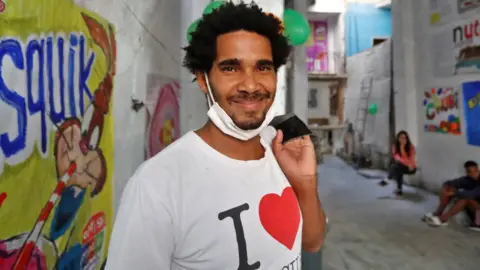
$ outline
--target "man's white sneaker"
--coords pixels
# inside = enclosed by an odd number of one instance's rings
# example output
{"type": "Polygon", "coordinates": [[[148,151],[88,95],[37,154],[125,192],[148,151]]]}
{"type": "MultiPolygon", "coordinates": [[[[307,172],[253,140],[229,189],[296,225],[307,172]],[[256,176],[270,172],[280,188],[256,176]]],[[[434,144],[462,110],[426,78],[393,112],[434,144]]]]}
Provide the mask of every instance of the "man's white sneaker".
{"type": "Polygon", "coordinates": [[[431,211],[430,213],[426,213],[422,218],[422,220],[427,221],[425,220],[431,219],[434,215],[431,211]]]}
{"type": "Polygon", "coordinates": [[[480,225],[472,225],[468,228],[471,230],[475,231],[480,232],[480,225]]]}
{"type": "Polygon", "coordinates": [[[443,222],[438,218],[440,217],[434,216],[430,217],[432,218],[427,219],[427,223],[432,226],[438,227],[441,226],[446,226],[447,224],[447,222],[443,222]]]}

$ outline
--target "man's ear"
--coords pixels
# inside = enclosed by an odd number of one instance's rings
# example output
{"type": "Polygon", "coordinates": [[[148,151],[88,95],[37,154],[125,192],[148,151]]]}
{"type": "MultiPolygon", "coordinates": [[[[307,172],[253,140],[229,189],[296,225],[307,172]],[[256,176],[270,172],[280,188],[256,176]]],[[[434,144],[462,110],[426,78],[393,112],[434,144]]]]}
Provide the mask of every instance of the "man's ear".
{"type": "Polygon", "coordinates": [[[196,72],[195,74],[197,83],[201,90],[206,94],[208,93],[208,90],[205,77],[205,73],[201,72],[196,72]]]}

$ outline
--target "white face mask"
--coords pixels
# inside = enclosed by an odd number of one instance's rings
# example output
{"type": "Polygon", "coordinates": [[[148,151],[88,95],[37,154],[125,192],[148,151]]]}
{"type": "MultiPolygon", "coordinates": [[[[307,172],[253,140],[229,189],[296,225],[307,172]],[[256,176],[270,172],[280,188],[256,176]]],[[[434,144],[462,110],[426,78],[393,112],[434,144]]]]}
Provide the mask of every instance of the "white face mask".
{"type": "Polygon", "coordinates": [[[220,106],[214,99],[207,74],[205,72],[205,78],[208,91],[207,99],[209,107],[207,114],[210,120],[224,133],[237,139],[245,141],[249,140],[259,135],[263,128],[269,124],[273,119],[276,115],[273,104],[269,109],[263,122],[258,128],[250,130],[244,130],[238,127],[228,115],[220,106]]]}

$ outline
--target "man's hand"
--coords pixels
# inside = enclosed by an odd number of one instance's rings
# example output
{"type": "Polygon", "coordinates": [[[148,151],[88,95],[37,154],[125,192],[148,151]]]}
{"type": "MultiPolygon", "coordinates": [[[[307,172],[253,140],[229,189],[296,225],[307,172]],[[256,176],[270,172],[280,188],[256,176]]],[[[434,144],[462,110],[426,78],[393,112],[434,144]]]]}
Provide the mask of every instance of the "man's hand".
{"type": "Polygon", "coordinates": [[[284,144],[282,143],[283,137],[283,132],[279,129],[272,143],[272,149],[277,161],[296,193],[309,192],[313,191],[317,193],[317,168],[316,155],[314,150],[314,146],[310,137],[311,136],[305,136],[291,140],[284,144]]]}
{"type": "Polygon", "coordinates": [[[282,145],[283,135],[282,130],[278,130],[277,134],[272,143],[272,148],[277,161],[287,178],[296,194],[302,214],[303,218],[302,248],[308,252],[316,252],[322,247],[325,232],[326,222],[326,218],[320,204],[317,189],[317,166],[316,157],[313,144],[311,138],[308,136],[291,140],[282,145]]]}
{"type": "Polygon", "coordinates": [[[76,166],[76,170],[67,182],[67,186],[75,186],[84,189],[91,184],[93,189],[97,182],[102,175],[105,169],[99,153],[96,149],[87,149],[87,151],[82,151],[81,142],[82,138],[79,124],[73,121],[72,122],[66,123],[59,132],[63,132],[59,136],[56,147],[57,151],[56,156],[57,169],[60,177],[67,171],[71,163],[75,162],[76,166]]]}

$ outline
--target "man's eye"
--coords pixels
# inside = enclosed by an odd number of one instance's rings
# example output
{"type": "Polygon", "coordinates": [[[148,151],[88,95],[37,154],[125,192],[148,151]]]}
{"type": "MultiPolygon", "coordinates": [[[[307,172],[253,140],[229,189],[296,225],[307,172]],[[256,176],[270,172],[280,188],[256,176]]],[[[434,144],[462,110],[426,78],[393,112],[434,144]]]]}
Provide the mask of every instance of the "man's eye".
{"type": "Polygon", "coordinates": [[[233,67],[224,67],[223,66],[222,71],[231,72],[235,71],[237,70],[233,67]]]}
{"type": "Polygon", "coordinates": [[[257,69],[260,71],[271,71],[272,69],[272,67],[270,66],[261,66],[257,69]]]}

